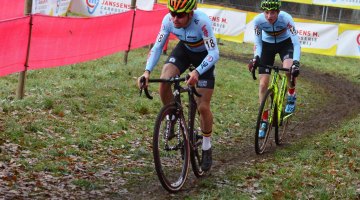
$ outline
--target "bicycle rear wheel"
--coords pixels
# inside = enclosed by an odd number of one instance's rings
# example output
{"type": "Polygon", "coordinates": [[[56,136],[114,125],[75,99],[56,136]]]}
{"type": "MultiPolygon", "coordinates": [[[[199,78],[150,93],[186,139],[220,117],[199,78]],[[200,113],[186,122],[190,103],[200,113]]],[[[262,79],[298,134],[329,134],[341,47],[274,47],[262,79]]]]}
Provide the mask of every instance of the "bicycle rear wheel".
{"type": "Polygon", "coordinates": [[[272,129],[274,112],[273,106],[276,104],[272,101],[274,96],[272,90],[268,90],[265,95],[263,99],[259,108],[256,126],[255,137],[255,150],[257,154],[261,154],[265,151],[268,139],[272,129]],[[259,133],[262,123],[266,123],[265,135],[263,136],[259,136],[259,133]],[[267,121],[262,118],[265,114],[267,117],[267,121]]]}
{"type": "Polygon", "coordinates": [[[187,130],[185,120],[183,114],[176,108],[175,104],[170,104],[163,107],[157,117],[154,129],[153,142],[153,152],[155,167],[158,177],[163,187],[170,192],[174,192],[179,191],[185,182],[188,174],[188,170],[190,161],[189,157],[190,153],[190,147],[187,134],[187,130]],[[173,121],[168,120],[174,115],[173,121]]]}
{"type": "Polygon", "coordinates": [[[201,177],[205,175],[205,172],[201,169],[202,155],[202,135],[200,123],[200,116],[196,108],[196,104],[195,103],[194,107],[189,109],[189,134],[190,146],[191,150],[190,151],[190,158],[192,166],[192,169],[196,177],[201,177]]]}
{"type": "MultiPolygon", "coordinates": [[[[291,115],[292,117],[293,113],[289,114],[290,113],[285,113],[286,102],[283,102],[282,104],[280,120],[280,123],[276,122],[277,125],[275,129],[275,143],[278,145],[280,145],[284,143],[286,136],[288,126],[289,128],[290,123],[291,115]]],[[[287,95],[287,91],[284,96],[284,99],[286,99],[287,95]]],[[[278,109],[276,109],[277,111],[278,113],[278,109]]]]}

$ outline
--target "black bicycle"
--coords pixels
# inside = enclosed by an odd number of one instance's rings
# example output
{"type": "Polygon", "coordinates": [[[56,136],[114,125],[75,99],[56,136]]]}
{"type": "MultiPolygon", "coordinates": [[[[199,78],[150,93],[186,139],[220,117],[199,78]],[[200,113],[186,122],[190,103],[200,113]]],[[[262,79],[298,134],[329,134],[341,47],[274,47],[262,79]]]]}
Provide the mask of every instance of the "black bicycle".
{"type": "MultiPolygon", "coordinates": [[[[201,144],[202,146],[202,137],[200,127],[200,120],[195,97],[202,97],[196,90],[195,87],[181,86],[181,82],[187,81],[185,77],[173,77],[168,79],[149,79],[149,82],[165,82],[173,85],[174,102],[171,103],[162,107],[156,119],[153,135],[153,154],[156,172],[159,179],[163,187],[170,192],[176,192],[180,190],[184,184],[187,178],[189,166],[191,161],[192,169],[196,177],[202,177],[206,173],[201,169],[202,155],[201,144]],[[182,94],[187,92],[188,101],[182,102],[182,94]]],[[[146,95],[149,99],[153,99],[147,88],[141,87],[140,94],[144,91],[146,95]]],[[[140,82],[144,85],[145,78],[142,78],[140,82]]]]}

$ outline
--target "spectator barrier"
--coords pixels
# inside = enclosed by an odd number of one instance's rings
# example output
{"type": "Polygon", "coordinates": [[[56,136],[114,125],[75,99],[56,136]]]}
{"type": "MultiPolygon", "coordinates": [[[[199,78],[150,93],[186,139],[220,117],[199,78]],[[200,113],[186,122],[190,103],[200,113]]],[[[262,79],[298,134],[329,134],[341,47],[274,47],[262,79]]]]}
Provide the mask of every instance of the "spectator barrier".
{"type": "Polygon", "coordinates": [[[23,17],[24,15],[25,4],[25,0],[12,0],[10,1],[3,1],[0,7],[0,21],[3,20],[15,18],[19,17],[23,17]]]}
{"type": "MultiPolygon", "coordinates": [[[[100,1],[78,0],[73,0],[70,7],[71,12],[83,16],[89,16],[89,17],[105,15],[122,13],[127,11],[130,10],[131,6],[131,0],[110,0],[112,1],[104,0],[100,1]]],[[[148,11],[153,10],[153,8],[156,4],[154,6],[154,0],[136,0],[136,8],[139,9],[148,11]]]]}
{"type": "Polygon", "coordinates": [[[25,70],[25,63],[27,55],[27,51],[29,36],[30,28],[29,30],[30,17],[23,17],[4,21],[0,22],[0,66],[0,76],[4,76],[13,73],[23,71],[25,70]]]}
{"type": "Polygon", "coordinates": [[[156,10],[148,11],[136,10],[137,15],[134,15],[134,10],[112,15],[93,17],[57,17],[38,14],[21,18],[2,21],[0,23],[1,44],[0,49],[0,76],[4,76],[13,73],[25,70],[25,64],[27,56],[28,44],[30,44],[27,70],[32,70],[66,65],[99,58],[116,52],[135,49],[153,43],[158,33],[163,16],[169,11],[163,6],[155,6],[156,10]],[[131,30],[134,16],[135,16],[132,42],[130,43],[131,30]],[[30,35],[30,21],[31,20],[32,31],[30,35]]]}
{"type": "Polygon", "coordinates": [[[30,45],[29,70],[45,68],[58,66],[76,63],[93,59],[108,55],[117,52],[127,50],[130,39],[133,11],[123,13],[114,15],[102,16],[90,18],[82,18],[56,17],[40,15],[33,15],[33,25],[30,45]]]}
{"type": "MultiPolygon", "coordinates": [[[[117,14],[89,18],[59,17],[47,16],[39,14],[17,18],[24,9],[19,7],[25,5],[19,1],[13,1],[4,5],[8,8],[16,7],[18,11],[10,13],[0,14],[1,18],[8,17],[13,19],[0,21],[1,44],[0,49],[0,76],[25,70],[26,59],[28,58],[28,69],[32,70],[37,69],[60,66],[94,59],[117,52],[138,48],[153,43],[160,28],[162,18],[168,12],[165,6],[159,5],[155,6],[155,10],[145,11],[137,9],[117,14]],[[130,41],[133,17],[134,17],[133,39],[130,41]],[[29,55],[27,53],[29,46],[29,55]]],[[[360,58],[360,26],[354,25],[324,23],[306,20],[295,19],[302,47],[302,51],[321,54],[346,56],[360,58]]],[[[257,13],[248,12],[216,6],[209,6],[200,4],[199,8],[208,14],[213,23],[214,30],[219,38],[236,42],[253,42],[253,34],[252,19],[257,13]]]]}

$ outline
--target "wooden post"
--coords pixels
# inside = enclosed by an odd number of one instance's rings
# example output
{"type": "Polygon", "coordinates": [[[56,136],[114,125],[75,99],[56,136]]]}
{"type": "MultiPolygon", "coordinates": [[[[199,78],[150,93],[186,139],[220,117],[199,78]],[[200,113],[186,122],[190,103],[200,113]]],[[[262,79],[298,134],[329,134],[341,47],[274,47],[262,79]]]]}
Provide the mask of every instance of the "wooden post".
{"type": "MultiPolygon", "coordinates": [[[[135,12],[134,12],[132,24],[131,34],[130,35],[130,39],[128,47],[128,49],[129,50],[125,51],[124,60],[125,65],[127,64],[128,56],[128,54],[130,50],[132,40],[133,30],[135,18],[135,12]]],[[[131,6],[130,8],[131,10],[135,10],[136,6],[136,0],[132,0],[131,2],[131,6]]]]}
{"type": "MultiPolygon", "coordinates": [[[[27,67],[28,67],[28,62],[30,45],[31,31],[32,24],[32,20],[31,18],[29,27],[30,25],[29,40],[28,45],[27,56],[25,66],[25,70],[21,72],[20,71],[18,82],[17,95],[17,99],[23,99],[24,95],[25,83],[27,67]]],[[[31,14],[32,8],[32,0],[24,0],[26,1],[26,5],[25,12],[26,15],[31,14]]]]}

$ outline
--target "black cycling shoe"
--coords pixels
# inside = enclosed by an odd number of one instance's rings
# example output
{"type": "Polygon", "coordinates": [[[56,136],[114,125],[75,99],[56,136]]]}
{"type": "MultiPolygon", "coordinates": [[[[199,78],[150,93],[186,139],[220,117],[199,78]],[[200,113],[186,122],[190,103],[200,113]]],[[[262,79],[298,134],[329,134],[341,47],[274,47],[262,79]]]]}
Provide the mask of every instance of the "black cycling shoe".
{"type": "Polygon", "coordinates": [[[211,148],[208,150],[202,150],[202,158],[201,169],[204,171],[209,171],[212,165],[212,150],[211,148]]]}

